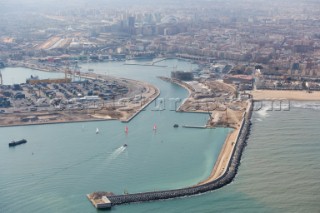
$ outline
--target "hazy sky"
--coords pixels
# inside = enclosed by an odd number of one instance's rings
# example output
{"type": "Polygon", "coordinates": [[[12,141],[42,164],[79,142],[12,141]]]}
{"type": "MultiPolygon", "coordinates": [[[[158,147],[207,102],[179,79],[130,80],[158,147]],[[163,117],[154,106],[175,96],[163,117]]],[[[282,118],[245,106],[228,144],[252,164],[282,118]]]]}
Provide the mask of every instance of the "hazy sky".
{"type": "Polygon", "coordinates": [[[192,8],[196,5],[201,7],[201,2],[205,3],[206,5],[211,4],[213,5],[218,2],[223,5],[230,6],[234,7],[237,6],[249,5],[256,9],[263,8],[265,3],[269,5],[275,5],[286,2],[291,5],[295,2],[314,2],[315,5],[320,5],[320,0],[254,0],[0,0],[0,12],[20,12],[25,11],[30,12],[49,11],[53,12],[57,10],[63,9],[82,8],[94,8],[101,7],[106,8],[111,7],[121,8],[125,7],[128,8],[145,6],[148,7],[154,6],[156,8],[169,6],[182,7],[191,7],[190,5],[193,4],[192,8]]]}
{"type": "MultiPolygon", "coordinates": [[[[25,11],[29,12],[42,11],[51,11],[63,9],[82,8],[95,8],[101,6],[108,8],[109,7],[115,7],[119,8],[121,7],[125,7],[129,8],[133,6],[139,7],[144,6],[157,6],[155,7],[170,5],[175,5],[177,6],[186,4],[186,1],[191,1],[198,2],[195,0],[0,0],[0,12],[10,12],[25,11]]],[[[220,1],[216,0],[214,1],[220,1]]]]}

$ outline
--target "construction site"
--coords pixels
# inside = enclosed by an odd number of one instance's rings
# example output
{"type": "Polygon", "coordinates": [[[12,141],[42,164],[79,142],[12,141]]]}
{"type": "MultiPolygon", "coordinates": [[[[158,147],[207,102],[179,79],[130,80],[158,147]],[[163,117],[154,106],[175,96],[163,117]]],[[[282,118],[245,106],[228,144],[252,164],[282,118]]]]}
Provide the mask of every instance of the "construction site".
{"type": "Polygon", "coordinates": [[[251,97],[247,94],[240,94],[237,89],[235,85],[227,84],[219,80],[190,81],[181,81],[176,79],[161,77],[161,79],[175,83],[186,88],[189,92],[189,96],[178,109],[177,111],[184,112],[195,112],[208,113],[209,119],[207,123],[207,127],[227,127],[238,128],[242,118],[243,114],[247,107],[247,100],[251,97]]]}

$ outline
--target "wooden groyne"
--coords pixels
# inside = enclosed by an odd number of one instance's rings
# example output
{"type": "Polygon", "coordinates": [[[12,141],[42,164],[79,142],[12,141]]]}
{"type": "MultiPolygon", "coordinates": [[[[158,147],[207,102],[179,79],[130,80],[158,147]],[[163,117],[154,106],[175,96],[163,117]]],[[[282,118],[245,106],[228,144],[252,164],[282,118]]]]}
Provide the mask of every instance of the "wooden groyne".
{"type": "Polygon", "coordinates": [[[234,178],[237,173],[238,168],[240,164],[241,156],[244,148],[246,144],[246,140],[248,136],[250,129],[251,124],[250,120],[252,112],[252,104],[250,103],[248,109],[244,113],[239,132],[237,136],[237,140],[235,142],[231,157],[226,169],[223,175],[216,179],[208,183],[201,185],[194,186],[180,189],[159,191],[120,195],[115,195],[107,196],[111,203],[111,205],[117,205],[130,203],[135,202],[141,202],[158,200],[169,199],[194,195],[218,189],[230,183],[234,178]]]}

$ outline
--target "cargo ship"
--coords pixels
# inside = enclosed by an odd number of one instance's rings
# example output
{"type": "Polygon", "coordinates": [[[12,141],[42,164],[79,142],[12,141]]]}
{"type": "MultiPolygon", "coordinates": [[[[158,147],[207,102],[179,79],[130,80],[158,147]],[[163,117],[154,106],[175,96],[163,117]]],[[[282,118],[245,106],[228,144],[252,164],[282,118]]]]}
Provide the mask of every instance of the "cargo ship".
{"type": "Polygon", "coordinates": [[[13,141],[9,143],[9,147],[11,147],[22,144],[27,143],[27,140],[23,139],[18,141],[13,141]]]}

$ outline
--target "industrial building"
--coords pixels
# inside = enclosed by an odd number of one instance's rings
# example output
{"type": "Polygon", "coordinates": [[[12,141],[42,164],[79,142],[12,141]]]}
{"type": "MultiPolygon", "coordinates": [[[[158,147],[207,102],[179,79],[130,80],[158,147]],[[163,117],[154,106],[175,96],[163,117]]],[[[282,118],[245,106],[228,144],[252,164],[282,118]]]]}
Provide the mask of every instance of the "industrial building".
{"type": "Polygon", "coordinates": [[[172,78],[184,81],[192,81],[194,77],[192,72],[176,71],[172,71],[171,74],[171,78],[172,78]]]}

